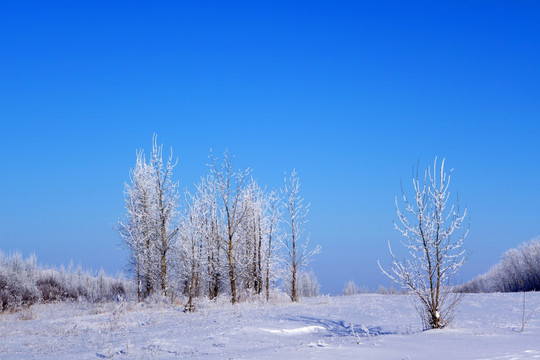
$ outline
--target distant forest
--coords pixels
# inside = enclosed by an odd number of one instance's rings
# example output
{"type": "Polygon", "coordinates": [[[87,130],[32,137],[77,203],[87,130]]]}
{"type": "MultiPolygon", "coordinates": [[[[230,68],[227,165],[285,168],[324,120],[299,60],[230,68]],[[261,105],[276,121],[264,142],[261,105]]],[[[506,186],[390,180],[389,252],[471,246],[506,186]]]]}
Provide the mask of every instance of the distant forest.
{"type": "Polygon", "coordinates": [[[479,276],[468,283],[459,287],[459,291],[471,293],[488,292],[509,292],[532,291],[540,291],[540,238],[535,238],[529,242],[521,244],[518,248],[511,249],[504,253],[499,263],[494,266],[487,272],[479,276]]]}

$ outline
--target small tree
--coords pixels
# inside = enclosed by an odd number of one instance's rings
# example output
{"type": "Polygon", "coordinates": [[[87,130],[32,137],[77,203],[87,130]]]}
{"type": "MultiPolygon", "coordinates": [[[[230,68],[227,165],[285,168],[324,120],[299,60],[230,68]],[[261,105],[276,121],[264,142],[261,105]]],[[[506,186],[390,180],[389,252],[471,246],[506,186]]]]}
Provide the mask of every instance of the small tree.
{"type": "Polygon", "coordinates": [[[351,280],[346,283],[342,291],[342,294],[347,296],[352,295],[359,293],[359,289],[357,285],[354,281],[351,280]]]}
{"type": "Polygon", "coordinates": [[[424,174],[423,182],[419,178],[417,165],[416,174],[413,178],[414,200],[410,203],[402,187],[402,194],[404,205],[404,210],[400,210],[396,196],[396,209],[399,223],[394,223],[395,229],[399,231],[405,239],[402,243],[409,253],[409,259],[405,261],[399,260],[394,254],[389,244],[390,253],[392,258],[392,268],[388,271],[384,270],[379,263],[380,268],[390,279],[413,292],[419,300],[417,308],[426,329],[442,328],[452,320],[456,306],[461,298],[459,294],[453,293],[450,282],[452,277],[467,260],[467,255],[463,248],[464,240],[468,233],[468,227],[463,229],[463,224],[467,211],[460,213],[458,199],[455,204],[449,204],[449,184],[452,170],[445,172],[444,168],[445,162],[444,158],[438,170],[436,157],[432,170],[428,167],[424,174]],[[464,230],[460,236],[455,234],[457,230],[464,230]]]}

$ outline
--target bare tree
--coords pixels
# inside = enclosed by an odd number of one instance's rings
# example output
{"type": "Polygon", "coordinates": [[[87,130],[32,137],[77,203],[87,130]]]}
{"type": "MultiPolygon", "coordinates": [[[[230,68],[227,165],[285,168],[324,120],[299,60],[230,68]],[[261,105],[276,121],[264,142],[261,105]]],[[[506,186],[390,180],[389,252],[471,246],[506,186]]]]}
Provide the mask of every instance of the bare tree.
{"type": "Polygon", "coordinates": [[[231,301],[234,305],[237,301],[235,252],[238,239],[237,231],[245,214],[241,205],[242,190],[250,170],[236,172],[233,168],[232,164],[229,159],[227,150],[224,154],[223,162],[220,166],[214,157],[211,156],[212,163],[210,166],[210,173],[214,178],[213,183],[215,184],[217,193],[222,203],[225,221],[226,221],[226,235],[224,247],[227,257],[229,272],[229,276],[231,295],[231,301]]]}
{"type": "Polygon", "coordinates": [[[223,271],[222,264],[226,263],[222,260],[222,247],[224,236],[223,215],[219,208],[216,190],[215,178],[211,176],[207,176],[206,178],[202,178],[197,188],[197,193],[203,205],[205,214],[202,226],[204,239],[203,246],[205,250],[206,260],[207,288],[208,297],[212,299],[216,298],[219,294],[221,290],[221,274],[223,271]]]}
{"type": "Polygon", "coordinates": [[[416,174],[412,180],[414,191],[414,198],[412,202],[409,201],[402,187],[402,196],[404,204],[404,210],[400,210],[396,196],[396,209],[399,223],[394,223],[395,229],[399,231],[405,239],[402,243],[408,251],[409,259],[403,261],[396,258],[389,244],[390,253],[392,258],[392,268],[388,271],[384,270],[379,263],[380,268],[391,280],[416,294],[419,301],[417,308],[426,329],[431,328],[441,328],[447,325],[452,319],[461,296],[453,292],[450,283],[452,277],[467,260],[467,254],[463,248],[464,240],[468,233],[469,227],[464,228],[463,224],[467,211],[460,213],[459,202],[456,198],[456,204],[449,203],[449,187],[452,170],[445,172],[443,159],[438,169],[436,157],[432,170],[428,167],[424,174],[423,181],[419,177],[417,165],[416,174]],[[463,230],[459,237],[455,232],[463,230]]]}
{"type": "Polygon", "coordinates": [[[186,213],[182,220],[181,225],[181,262],[183,266],[183,277],[185,280],[185,286],[184,290],[188,298],[185,309],[190,312],[194,310],[193,299],[199,295],[200,284],[205,260],[205,254],[206,249],[204,241],[205,237],[205,229],[204,225],[206,216],[206,209],[203,196],[195,197],[186,192],[186,203],[188,206],[186,213]]]}
{"type": "Polygon", "coordinates": [[[158,239],[158,246],[160,258],[160,270],[161,290],[166,297],[167,293],[167,279],[168,253],[170,246],[178,232],[178,228],[175,223],[178,212],[179,203],[178,184],[172,180],[173,170],[178,161],[173,162],[172,151],[172,147],[166,165],[163,161],[162,150],[162,145],[157,145],[157,135],[154,134],[151,160],[151,164],[154,171],[153,175],[155,191],[155,199],[157,207],[157,227],[156,231],[158,239]]]}
{"type": "Polygon", "coordinates": [[[276,246],[275,238],[280,239],[279,224],[282,214],[282,205],[278,195],[273,191],[271,191],[265,200],[265,205],[267,209],[267,238],[266,251],[265,278],[265,283],[266,299],[268,302],[270,295],[271,271],[273,264],[272,260],[276,258],[274,249],[276,246]]]}
{"type": "Polygon", "coordinates": [[[283,192],[285,207],[289,215],[287,222],[289,229],[288,235],[284,237],[283,242],[285,248],[288,256],[288,262],[287,281],[290,281],[289,291],[291,300],[294,302],[298,301],[297,277],[300,270],[308,265],[310,260],[315,254],[319,253],[321,248],[317,245],[314,249],[308,250],[309,242],[309,236],[305,236],[303,229],[304,224],[307,222],[307,215],[309,211],[309,203],[306,205],[300,194],[300,184],[296,170],[293,170],[289,178],[285,178],[285,184],[283,192]]]}
{"type": "Polygon", "coordinates": [[[532,320],[539,312],[540,314],[540,307],[538,307],[532,311],[526,312],[526,293],[527,292],[523,291],[522,312],[522,317],[520,333],[523,333],[526,325],[528,321],[532,320]]]}

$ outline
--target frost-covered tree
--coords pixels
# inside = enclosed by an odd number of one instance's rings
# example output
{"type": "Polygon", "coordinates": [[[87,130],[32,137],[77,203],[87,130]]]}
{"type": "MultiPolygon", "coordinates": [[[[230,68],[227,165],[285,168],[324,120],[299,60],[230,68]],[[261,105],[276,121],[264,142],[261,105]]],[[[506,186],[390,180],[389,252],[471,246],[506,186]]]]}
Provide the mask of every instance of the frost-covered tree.
{"type": "Polygon", "coordinates": [[[237,280],[237,266],[235,256],[239,239],[238,230],[243,220],[245,213],[245,208],[241,207],[242,192],[250,171],[249,169],[242,171],[235,171],[229,158],[227,150],[220,165],[215,157],[211,157],[212,163],[210,167],[210,175],[216,190],[217,197],[220,201],[226,228],[225,236],[223,240],[228,266],[228,270],[231,296],[231,301],[233,304],[237,302],[237,290],[236,286],[237,280]]]}
{"type": "Polygon", "coordinates": [[[178,231],[177,221],[179,202],[178,183],[174,181],[172,177],[174,168],[177,164],[177,160],[173,161],[172,147],[170,155],[166,163],[163,162],[163,156],[162,145],[157,145],[157,136],[154,134],[151,161],[152,169],[154,170],[153,177],[154,192],[157,211],[155,215],[157,222],[157,227],[156,232],[158,240],[157,245],[160,261],[160,280],[161,290],[164,295],[167,295],[167,280],[169,260],[168,253],[178,231]]]}
{"type": "Polygon", "coordinates": [[[282,241],[287,254],[287,271],[286,280],[290,282],[290,286],[287,286],[291,300],[294,302],[298,301],[298,291],[297,287],[298,273],[309,264],[309,262],[313,256],[320,252],[320,246],[317,245],[314,249],[309,250],[309,236],[305,235],[303,228],[306,222],[310,204],[305,204],[300,192],[300,182],[296,170],[293,170],[290,176],[284,180],[283,199],[285,208],[288,216],[286,222],[288,229],[286,236],[283,237],[282,241]]]}
{"type": "Polygon", "coordinates": [[[142,150],[137,151],[136,164],[130,175],[131,184],[125,184],[125,200],[126,214],[124,219],[119,220],[118,231],[130,253],[130,263],[138,285],[138,296],[139,300],[158,290],[167,295],[167,276],[169,260],[169,250],[178,231],[176,221],[179,206],[178,185],[172,178],[174,168],[176,164],[172,159],[172,152],[167,162],[163,163],[162,152],[162,146],[157,146],[157,138],[154,134],[151,158],[147,161],[142,150]]]}
{"type": "Polygon", "coordinates": [[[206,210],[203,198],[194,196],[187,194],[188,200],[187,202],[188,206],[187,211],[181,223],[181,234],[180,238],[181,248],[181,263],[183,267],[184,280],[185,284],[184,291],[188,298],[186,306],[186,310],[190,311],[194,310],[193,301],[195,297],[199,296],[201,282],[204,275],[205,263],[206,258],[205,254],[207,251],[205,240],[206,237],[204,224],[206,216],[206,210]]]}
{"type": "Polygon", "coordinates": [[[241,205],[244,216],[238,231],[239,241],[239,250],[236,254],[239,281],[245,294],[262,294],[266,288],[266,297],[269,298],[270,289],[280,273],[278,265],[280,253],[276,249],[277,245],[276,238],[280,238],[281,232],[278,227],[281,214],[279,199],[274,192],[265,192],[253,178],[243,189],[241,205]]]}
{"type": "Polygon", "coordinates": [[[238,254],[239,275],[242,279],[243,288],[249,292],[259,294],[262,292],[264,279],[263,274],[263,266],[264,262],[266,241],[264,240],[267,230],[267,222],[264,205],[265,201],[264,192],[253,179],[242,191],[242,196],[241,207],[244,214],[239,231],[240,246],[242,250],[238,254]]]}
{"type": "Polygon", "coordinates": [[[226,229],[222,211],[220,211],[216,189],[215,178],[211,176],[204,177],[197,187],[197,194],[198,200],[204,214],[201,218],[202,221],[201,226],[203,230],[201,233],[202,238],[202,245],[204,249],[205,263],[206,268],[205,273],[206,294],[211,299],[216,298],[223,289],[223,281],[222,274],[227,272],[224,266],[227,261],[223,258],[224,254],[222,246],[224,243],[226,229]]]}
{"type": "Polygon", "coordinates": [[[432,168],[428,167],[422,180],[418,173],[418,165],[412,180],[414,192],[411,202],[402,187],[402,197],[405,209],[400,209],[396,196],[396,209],[399,222],[394,224],[404,239],[402,243],[408,251],[409,256],[408,260],[399,260],[389,247],[392,260],[391,270],[381,269],[391,280],[414,293],[419,300],[417,309],[426,328],[442,328],[450,322],[454,314],[456,305],[462,297],[451,290],[451,278],[467,260],[467,254],[463,247],[465,238],[468,233],[468,227],[463,224],[467,213],[466,209],[460,214],[458,199],[455,203],[449,202],[450,196],[449,187],[452,170],[446,173],[444,159],[438,168],[436,157],[432,168]]]}
{"type": "Polygon", "coordinates": [[[265,205],[267,216],[267,220],[266,227],[267,231],[266,236],[267,241],[266,246],[265,277],[265,292],[267,301],[269,300],[272,277],[277,277],[277,268],[280,261],[281,260],[276,248],[281,244],[282,234],[279,227],[281,218],[283,213],[282,207],[282,203],[277,193],[272,190],[265,198],[265,205]]]}
{"type": "Polygon", "coordinates": [[[119,220],[118,231],[122,238],[125,245],[130,252],[130,260],[131,270],[134,272],[137,284],[137,293],[139,301],[144,297],[151,293],[156,286],[155,281],[156,278],[153,264],[155,263],[155,238],[154,234],[155,224],[155,208],[153,178],[154,171],[151,165],[146,162],[143,151],[137,151],[135,168],[130,173],[131,184],[126,183],[124,191],[126,214],[124,219],[119,220]]]}

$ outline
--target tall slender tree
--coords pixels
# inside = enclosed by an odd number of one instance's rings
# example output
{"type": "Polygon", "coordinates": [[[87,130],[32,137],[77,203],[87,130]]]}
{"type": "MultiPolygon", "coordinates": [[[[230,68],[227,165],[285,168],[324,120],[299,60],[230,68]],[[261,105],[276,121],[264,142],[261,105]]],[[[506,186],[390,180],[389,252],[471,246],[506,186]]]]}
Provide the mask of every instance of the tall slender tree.
{"type": "Polygon", "coordinates": [[[201,279],[205,263],[205,251],[207,250],[204,243],[205,235],[205,230],[204,226],[206,215],[206,210],[203,197],[192,196],[186,193],[188,208],[181,224],[181,246],[183,270],[185,281],[185,292],[188,298],[186,306],[186,311],[193,311],[194,307],[193,301],[195,297],[199,295],[201,279]]]}
{"type": "Polygon", "coordinates": [[[162,145],[157,146],[157,136],[154,135],[152,145],[152,153],[148,162],[146,161],[143,150],[137,151],[135,168],[130,172],[131,184],[125,184],[126,215],[124,219],[119,220],[118,230],[131,255],[131,262],[138,286],[138,296],[140,300],[158,290],[167,296],[167,274],[169,259],[168,253],[178,231],[176,221],[179,206],[178,185],[172,178],[176,162],[172,162],[172,150],[168,161],[164,163],[162,157],[162,145]]]}
{"type": "Polygon", "coordinates": [[[280,239],[279,227],[279,223],[282,216],[282,205],[277,193],[272,190],[265,199],[265,205],[268,216],[267,227],[266,261],[265,266],[265,287],[266,299],[268,302],[270,295],[271,271],[273,265],[273,261],[276,257],[274,247],[275,249],[277,243],[276,239],[280,239]]]}
{"type": "Polygon", "coordinates": [[[235,252],[238,241],[238,236],[237,232],[244,216],[245,212],[241,205],[242,190],[250,172],[249,168],[244,171],[235,171],[229,158],[228,151],[225,151],[222,164],[218,164],[218,160],[211,156],[210,174],[213,178],[213,183],[215,184],[217,193],[222,205],[222,210],[224,214],[224,219],[226,223],[226,235],[224,241],[224,246],[228,264],[228,268],[231,296],[231,301],[233,304],[237,302],[237,291],[236,284],[237,280],[235,252]]]}
{"type": "Polygon", "coordinates": [[[177,160],[173,161],[173,153],[171,148],[170,155],[166,163],[163,162],[163,145],[157,145],[157,135],[154,134],[151,161],[152,168],[154,172],[155,199],[157,207],[157,227],[158,245],[160,260],[160,279],[161,290],[166,297],[167,293],[168,252],[174,239],[178,232],[178,227],[176,221],[178,214],[179,200],[178,187],[178,183],[173,181],[172,177],[174,168],[177,164],[177,160]]]}
{"type": "Polygon", "coordinates": [[[118,231],[122,238],[124,243],[129,250],[131,258],[130,264],[135,275],[137,283],[137,291],[138,299],[141,300],[145,296],[152,292],[153,286],[152,265],[152,259],[154,251],[153,232],[154,227],[152,214],[154,210],[154,205],[152,201],[153,195],[153,184],[152,177],[154,172],[150,165],[146,163],[143,151],[137,151],[135,168],[130,173],[131,184],[126,183],[124,192],[126,215],[124,219],[119,220],[118,231]]]}
{"type": "Polygon", "coordinates": [[[287,223],[289,230],[283,241],[288,255],[288,275],[290,283],[289,289],[290,293],[290,297],[293,302],[298,301],[297,281],[298,273],[309,264],[309,262],[314,255],[320,252],[321,248],[317,245],[314,249],[309,250],[309,236],[305,235],[303,227],[307,221],[310,203],[306,204],[300,194],[300,182],[296,170],[293,170],[289,178],[285,178],[285,185],[283,191],[284,199],[283,199],[288,216],[287,223]]]}

